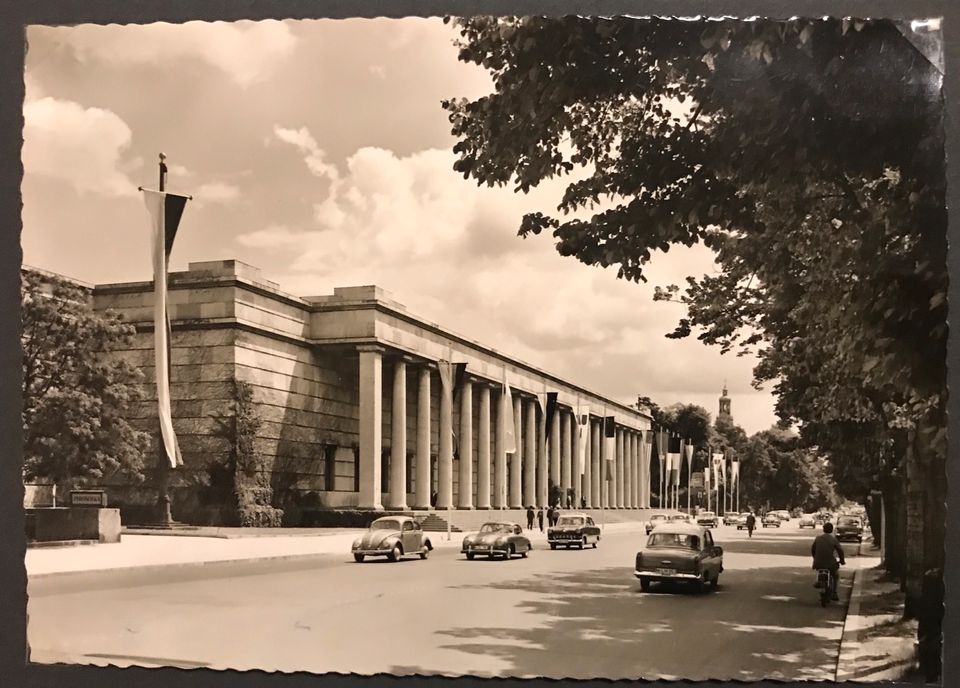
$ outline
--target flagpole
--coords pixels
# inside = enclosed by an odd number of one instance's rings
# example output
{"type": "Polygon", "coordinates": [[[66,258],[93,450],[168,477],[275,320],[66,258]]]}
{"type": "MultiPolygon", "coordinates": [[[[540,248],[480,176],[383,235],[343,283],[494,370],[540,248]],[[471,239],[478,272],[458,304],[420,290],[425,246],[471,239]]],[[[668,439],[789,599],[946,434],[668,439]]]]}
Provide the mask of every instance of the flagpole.
{"type": "MultiPolygon", "coordinates": [[[[170,492],[169,494],[170,459],[167,454],[167,450],[161,433],[158,455],[159,462],[158,493],[159,526],[163,528],[171,528],[173,523],[170,492]]],[[[158,189],[162,194],[165,190],[167,169],[165,162],[166,156],[161,152],[159,156],[159,184],[158,189]]],[[[155,275],[154,279],[166,279],[166,272],[162,275],[155,275]]],[[[165,312],[164,318],[169,323],[169,315],[165,312]]],[[[167,345],[168,351],[171,345],[168,338],[167,345]]]]}

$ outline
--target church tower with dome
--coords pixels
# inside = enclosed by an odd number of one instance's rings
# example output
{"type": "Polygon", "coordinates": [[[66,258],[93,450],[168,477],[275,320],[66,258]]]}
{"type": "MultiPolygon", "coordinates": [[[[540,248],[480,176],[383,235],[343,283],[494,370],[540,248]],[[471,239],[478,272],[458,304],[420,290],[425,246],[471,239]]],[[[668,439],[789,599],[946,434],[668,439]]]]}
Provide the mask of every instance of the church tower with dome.
{"type": "Polygon", "coordinates": [[[719,413],[718,420],[722,418],[732,423],[731,400],[728,395],[727,385],[725,380],[722,395],[719,400],[719,413]]]}

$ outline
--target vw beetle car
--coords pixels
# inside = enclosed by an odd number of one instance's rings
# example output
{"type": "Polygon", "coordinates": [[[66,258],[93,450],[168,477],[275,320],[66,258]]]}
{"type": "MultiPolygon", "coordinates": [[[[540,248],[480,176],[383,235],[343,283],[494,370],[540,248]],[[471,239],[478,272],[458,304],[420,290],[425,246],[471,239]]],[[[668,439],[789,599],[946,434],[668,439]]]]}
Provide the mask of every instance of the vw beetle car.
{"type": "Polygon", "coordinates": [[[731,511],[727,511],[722,517],[722,522],[724,526],[733,525],[737,525],[738,522],[743,515],[739,513],[731,511]]]}
{"type": "Polygon", "coordinates": [[[668,521],[667,515],[661,513],[657,513],[652,515],[645,525],[645,530],[647,535],[658,525],[669,522],[668,521]]]}
{"type": "Polygon", "coordinates": [[[391,516],[380,518],[374,521],[363,535],[354,541],[352,551],[355,560],[362,563],[367,556],[384,556],[394,563],[406,555],[418,554],[421,559],[426,559],[433,547],[429,538],[415,519],[405,516],[391,516]]]}
{"type": "Polygon", "coordinates": [[[763,516],[761,520],[761,524],[763,528],[772,527],[780,527],[781,522],[778,516],[771,512],[769,512],[763,516]]]}
{"type": "Polygon", "coordinates": [[[636,554],[634,576],[639,579],[642,591],[647,592],[653,582],[681,581],[691,583],[699,593],[709,584],[714,589],[718,586],[719,576],[723,569],[723,549],[715,544],[710,530],[701,526],[681,523],[672,523],[660,526],[648,536],[646,547],[636,554]]]}
{"type": "Polygon", "coordinates": [[[702,526],[714,528],[718,527],[718,519],[716,515],[713,511],[704,511],[696,516],[696,523],[702,526]]]}
{"type": "Polygon", "coordinates": [[[589,515],[581,513],[571,513],[560,516],[555,526],[548,528],[547,539],[551,549],[555,549],[559,546],[564,546],[568,549],[575,546],[582,550],[589,544],[596,548],[600,538],[600,529],[589,515]]]}
{"type": "Polygon", "coordinates": [[[815,528],[817,524],[815,518],[813,514],[804,514],[800,516],[798,525],[800,529],[808,527],[811,528],[815,528]]]}
{"type": "Polygon", "coordinates": [[[834,532],[839,541],[849,540],[858,542],[862,542],[864,530],[862,521],[857,516],[840,516],[837,521],[834,532]]]}
{"type": "Polygon", "coordinates": [[[481,554],[489,557],[500,556],[505,560],[510,559],[515,553],[525,558],[532,547],[530,540],[525,536],[519,524],[508,522],[488,522],[483,524],[478,532],[469,534],[463,539],[461,553],[465,554],[468,560],[473,560],[476,555],[481,554]]]}

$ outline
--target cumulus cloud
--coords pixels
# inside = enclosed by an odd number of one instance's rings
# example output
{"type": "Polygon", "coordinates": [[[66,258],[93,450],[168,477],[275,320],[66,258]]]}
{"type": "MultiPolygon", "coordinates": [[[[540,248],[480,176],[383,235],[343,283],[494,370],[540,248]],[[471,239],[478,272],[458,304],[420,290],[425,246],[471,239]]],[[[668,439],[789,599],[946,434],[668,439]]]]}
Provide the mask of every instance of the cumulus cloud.
{"type": "Polygon", "coordinates": [[[132,196],[137,193],[137,185],[125,174],[133,165],[123,158],[131,142],[131,130],[124,120],[110,110],[84,106],[72,101],[62,100],[47,96],[28,101],[24,106],[25,120],[23,158],[25,174],[65,180],[81,193],[92,193],[115,197],[132,196]]]}
{"type": "Polygon", "coordinates": [[[207,202],[212,203],[224,203],[235,200],[240,197],[240,191],[236,186],[222,182],[209,182],[201,185],[196,192],[196,200],[201,203],[207,202]]]}
{"type": "MultiPolygon", "coordinates": [[[[273,276],[286,289],[301,296],[328,293],[336,286],[376,283],[390,291],[414,313],[475,340],[605,394],[631,403],[641,393],[671,404],[675,400],[707,401],[719,394],[724,378],[749,380],[752,360],[730,356],[719,366],[715,355],[696,340],[675,341],[663,337],[683,314],[680,306],[652,301],[652,285],[680,281],[688,274],[699,275],[712,269],[712,253],[702,248],[672,251],[657,258],[650,268],[651,285],[639,285],[616,279],[614,271],[590,267],[555,253],[552,236],[519,239],[515,234],[524,211],[553,209],[567,180],[548,183],[524,196],[506,189],[478,187],[452,171],[454,156],[450,151],[429,149],[401,157],[389,149],[359,148],[314,206],[314,227],[300,229],[275,224],[239,237],[242,246],[270,253],[274,263],[289,266],[273,276]]],[[[283,139],[307,153],[317,147],[308,130],[286,130],[283,139]]]]}
{"type": "Polygon", "coordinates": [[[278,140],[295,146],[304,156],[304,160],[310,172],[316,176],[323,177],[335,182],[339,175],[335,166],[326,162],[324,151],[320,149],[316,141],[307,128],[293,129],[285,128],[278,125],[274,127],[274,135],[278,140]]]}
{"type": "Polygon", "coordinates": [[[234,22],[190,22],[183,24],[158,23],[139,26],[106,26],[84,25],[73,27],[37,27],[33,30],[49,35],[62,44],[70,47],[80,62],[99,62],[109,64],[169,64],[175,60],[189,59],[200,60],[226,74],[238,84],[245,87],[265,79],[275,72],[294,51],[298,42],[289,25],[275,21],[234,22]]]}

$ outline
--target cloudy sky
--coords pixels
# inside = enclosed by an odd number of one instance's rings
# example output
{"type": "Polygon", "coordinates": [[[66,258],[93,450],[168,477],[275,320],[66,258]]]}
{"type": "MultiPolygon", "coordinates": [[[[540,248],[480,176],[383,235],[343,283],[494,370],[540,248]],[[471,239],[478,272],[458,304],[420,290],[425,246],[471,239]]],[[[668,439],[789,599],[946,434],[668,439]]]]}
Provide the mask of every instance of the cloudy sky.
{"type": "Polygon", "coordinates": [[[189,23],[185,25],[32,27],[28,32],[25,111],[23,246],[25,263],[93,283],[151,279],[147,215],[136,187],[156,184],[158,151],[168,155],[170,190],[192,193],[171,259],[171,270],[184,270],[191,261],[234,258],[256,265],[285,291],[302,296],[330,293],[334,287],[378,283],[416,314],[594,390],[632,404],[641,393],[662,404],[692,401],[715,413],[724,379],[728,382],[736,421],[751,433],[774,423],[771,395],[750,388],[753,359],[724,356],[694,340],[665,339],[683,312],[679,305],[652,302],[653,287],[714,270],[709,252],[696,248],[655,256],[647,286],[616,280],[614,271],[588,267],[556,253],[551,236],[522,240],[515,235],[524,211],[555,208],[563,186],[549,184],[524,197],[506,189],[479,188],[452,171],[454,140],[440,102],[449,97],[476,97],[492,90],[485,71],[457,62],[452,30],[437,19],[358,19],[291,22],[189,23]]]}

